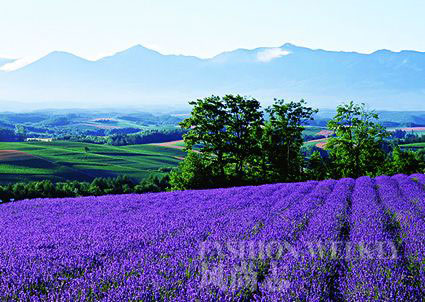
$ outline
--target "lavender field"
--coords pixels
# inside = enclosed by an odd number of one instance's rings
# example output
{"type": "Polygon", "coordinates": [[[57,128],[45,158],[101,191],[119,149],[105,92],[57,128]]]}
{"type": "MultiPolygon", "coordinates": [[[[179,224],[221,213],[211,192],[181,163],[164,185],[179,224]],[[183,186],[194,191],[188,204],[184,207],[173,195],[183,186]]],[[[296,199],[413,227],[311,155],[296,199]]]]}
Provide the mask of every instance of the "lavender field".
{"type": "Polygon", "coordinates": [[[425,292],[425,175],[387,177],[332,180],[211,190],[80,198],[72,199],[30,200],[0,205],[0,300],[27,300],[118,301],[122,300],[157,301],[356,301],[368,300],[387,301],[403,300],[420,301],[425,292]]]}

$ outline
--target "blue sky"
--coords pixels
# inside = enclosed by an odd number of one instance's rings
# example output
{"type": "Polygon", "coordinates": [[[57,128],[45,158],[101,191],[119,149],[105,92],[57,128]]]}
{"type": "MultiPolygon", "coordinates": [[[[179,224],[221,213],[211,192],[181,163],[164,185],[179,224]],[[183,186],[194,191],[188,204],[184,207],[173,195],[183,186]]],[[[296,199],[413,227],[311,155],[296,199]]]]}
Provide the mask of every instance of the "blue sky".
{"type": "Polygon", "coordinates": [[[384,48],[393,50],[410,49],[425,51],[425,1],[421,0],[400,1],[388,0],[309,0],[288,1],[268,0],[177,0],[2,0],[0,14],[0,57],[13,58],[23,58],[29,61],[55,50],[67,51],[89,59],[94,59],[140,44],[166,54],[184,54],[202,57],[210,57],[223,51],[239,48],[253,48],[263,46],[279,46],[287,42],[307,47],[349,51],[370,52],[384,48]]]}

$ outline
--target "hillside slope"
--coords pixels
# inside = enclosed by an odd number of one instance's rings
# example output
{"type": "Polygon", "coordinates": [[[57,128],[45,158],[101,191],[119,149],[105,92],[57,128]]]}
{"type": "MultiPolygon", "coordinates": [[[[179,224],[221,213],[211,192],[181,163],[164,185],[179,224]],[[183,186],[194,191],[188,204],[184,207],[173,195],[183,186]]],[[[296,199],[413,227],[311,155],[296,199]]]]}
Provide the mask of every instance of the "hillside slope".
{"type": "Polygon", "coordinates": [[[107,177],[128,176],[137,183],[151,175],[163,175],[162,168],[169,169],[177,166],[181,159],[186,153],[181,150],[172,149],[150,145],[111,146],[65,141],[55,141],[53,142],[0,142],[0,184],[14,183],[20,181],[34,181],[48,179],[55,182],[72,180],[85,181],[91,181],[97,177],[107,177]],[[28,156],[22,158],[23,153],[28,156]]]}

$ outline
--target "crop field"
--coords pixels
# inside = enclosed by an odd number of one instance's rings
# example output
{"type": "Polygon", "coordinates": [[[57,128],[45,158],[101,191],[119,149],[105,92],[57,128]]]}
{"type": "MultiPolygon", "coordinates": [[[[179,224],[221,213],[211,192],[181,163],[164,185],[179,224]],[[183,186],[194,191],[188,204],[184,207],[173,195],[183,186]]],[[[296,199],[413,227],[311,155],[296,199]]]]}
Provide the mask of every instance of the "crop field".
{"type": "Polygon", "coordinates": [[[160,174],[162,168],[175,167],[185,155],[184,151],[149,145],[135,145],[118,147],[112,146],[60,141],[51,142],[36,142],[0,143],[0,183],[12,182],[22,180],[29,180],[50,179],[54,181],[72,180],[89,181],[96,177],[114,177],[120,175],[126,175],[138,181],[153,173],[160,174]]]}
{"type": "Polygon", "coordinates": [[[303,146],[307,147],[311,146],[315,146],[319,148],[324,149],[327,141],[328,141],[328,138],[324,138],[322,139],[318,139],[304,142],[303,146]]]}
{"type": "MultiPolygon", "coordinates": [[[[154,143],[150,145],[152,145],[164,147],[170,148],[183,150],[185,146],[185,144],[184,140],[179,140],[175,141],[160,143],[154,143]]],[[[199,150],[201,147],[201,145],[194,145],[192,149],[193,150],[199,150]]]]}
{"type": "Polygon", "coordinates": [[[0,231],[0,300],[144,301],[419,301],[424,297],[425,283],[425,174],[409,176],[403,175],[320,181],[224,189],[97,197],[28,200],[0,205],[0,220],[2,224],[0,231]]]}

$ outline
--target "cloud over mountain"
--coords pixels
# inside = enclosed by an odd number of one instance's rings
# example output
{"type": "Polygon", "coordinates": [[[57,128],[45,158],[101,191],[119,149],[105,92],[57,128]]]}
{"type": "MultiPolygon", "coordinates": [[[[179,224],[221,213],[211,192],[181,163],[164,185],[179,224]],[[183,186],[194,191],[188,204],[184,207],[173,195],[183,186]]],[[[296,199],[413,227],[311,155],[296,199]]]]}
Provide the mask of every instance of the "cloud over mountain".
{"type": "Polygon", "coordinates": [[[290,52],[285,50],[281,48],[269,48],[267,49],[266,49],[257,53],[257,59],[261,62],[269,62],[274,59],[279,58],[286,55],[290,54],[290,52]]]}

